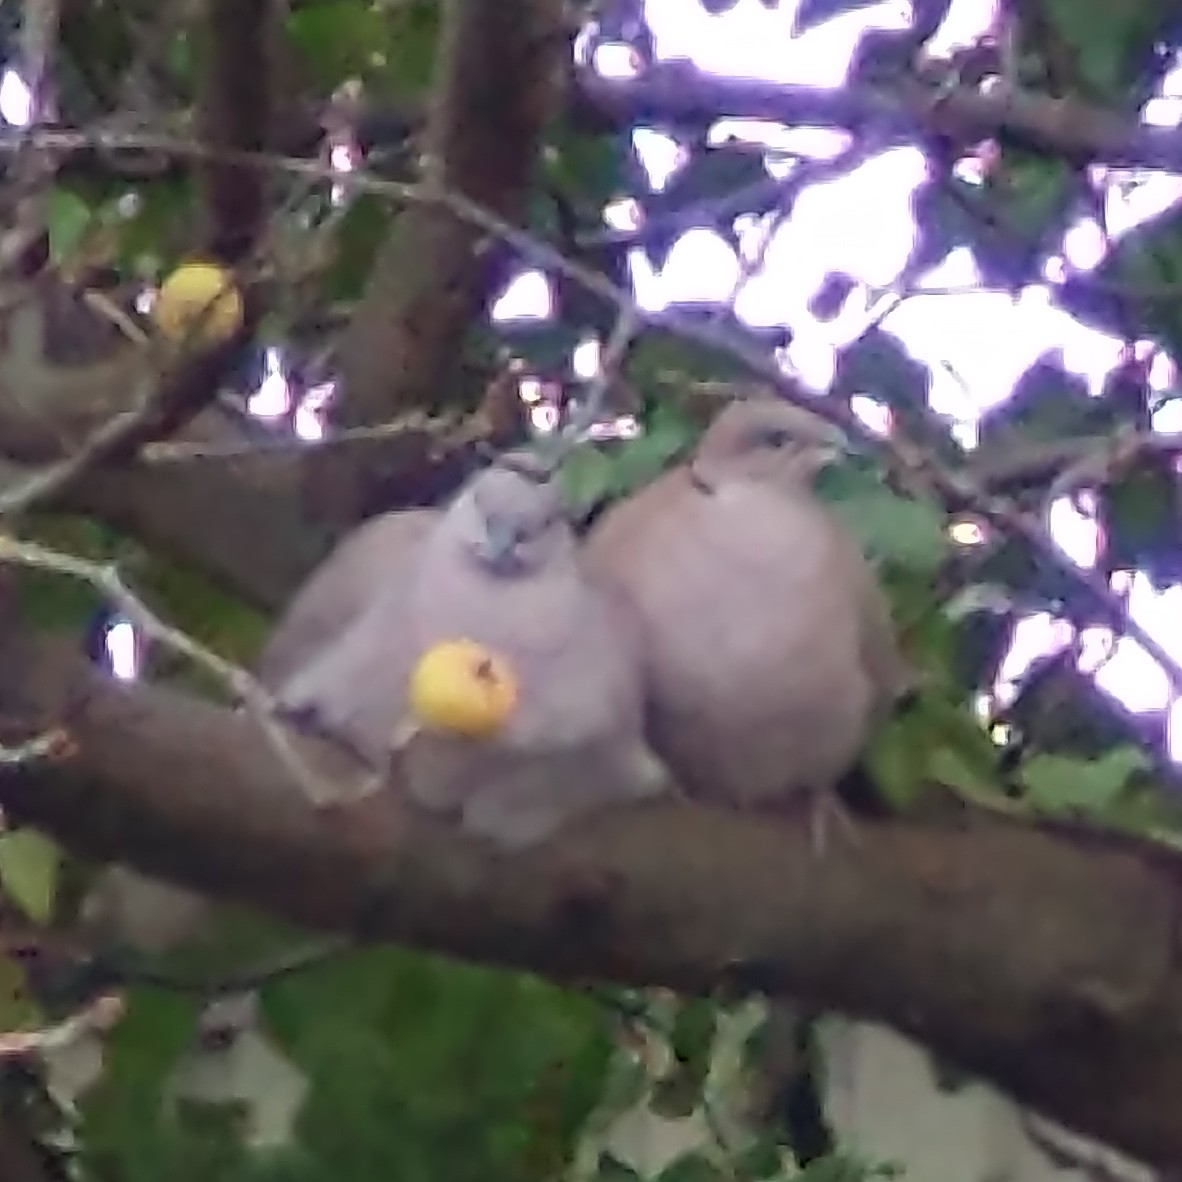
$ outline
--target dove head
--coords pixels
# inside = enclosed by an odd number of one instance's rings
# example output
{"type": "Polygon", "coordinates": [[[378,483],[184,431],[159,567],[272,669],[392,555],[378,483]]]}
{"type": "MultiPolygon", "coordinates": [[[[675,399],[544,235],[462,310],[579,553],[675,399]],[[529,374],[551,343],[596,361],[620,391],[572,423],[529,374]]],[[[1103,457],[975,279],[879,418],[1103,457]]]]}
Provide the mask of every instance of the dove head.
{"type": "Polygon", "coordinates": [[[566,518],[564,501],[557,485],[536,458],[524,453],[509,453],[475,477],[454,505],[450,515],[462,543],[474,559],[491,574],[503,577],[523,577],[536,572],[557,559],[573,553],[575,542],[566,518]]]}
{"type": "Polygon", "coordinates": [[[850,449],[849,440],[841,430],[820,417],[781,399],[760,397],[731,402],[715,419],[701,440],[693,462],[694,474],[708,482],[733,477],[755,480],[783,487],[796,487],[809,484],[820,469],[850,449]]]}

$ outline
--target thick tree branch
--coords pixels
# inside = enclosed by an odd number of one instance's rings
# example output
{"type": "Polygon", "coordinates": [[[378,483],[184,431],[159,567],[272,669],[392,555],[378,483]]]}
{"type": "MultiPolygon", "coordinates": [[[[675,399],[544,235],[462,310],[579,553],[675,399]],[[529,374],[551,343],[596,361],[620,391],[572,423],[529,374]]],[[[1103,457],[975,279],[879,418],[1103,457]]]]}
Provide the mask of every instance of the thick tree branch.
{"type": "Polygon", "coordinates": [[[348,484],[359,465],[371,464],[385,473],[383,503],[367,506],[368,511],[437,501],[450,493],[466,476],[478,441],[486,437],[479,419],[434,422],[421,417],[406,421],[402,430],[359,437],[331,445],[252,449],[212,415],[194,424],[177,446],[194,448],[192,458],[162,462],[145,461],[91,470],[64,502],[65,507],[95,515],[167,555],[193,565],[224,588],[259,609],[272,613],[283,607],[343,532],[327,523],[318,507],[305,495],[308,486],[337,487],[348,484]]]}
{"type": "MultiPolygon", "coordinates": [[[[441,5],[443,25],[433,103],[424,132],[425,182],[462,195],[516,224],[522,220],[542,130],[557,109],[563,50],[567,49],[559,0],[503,0],[495,5],[476,0],[449,0],[441,5]]],[[[485,231],[444,208],[418,203],[399,215],[373,266],[368,287],[341,342],[343,390],[335,418],[345,427],[375,423],[412,408],[435,409],[461,358],[460,341],[487,299],[491,256],[479,257],[485,231]]]]}
{"type": "MultiPolygon", "coordinates": [[[[231,150],[260,151],[266,148],[272,121],[272,62],[278,31],[273,0],[205,0],[203,57],[198,108],[199,134],[204,143],[231,150]]],[[[206,249],[218,257],[234,262],[249,253],[266,221],[268,177],[259,171],[212,159],[202,165],[201,176],[207,226],[206,249]]]]}
{"type": "Polygon", "coordinates": [[[226,590],[267,613],[280,610],[351,523],[334,527],[307,494],[308,487],[346,486],[361,465],[370,465],[384,473],[373,501],[362,507],[366,515],[389,509],[440,503],[458,487],[481,459],[484,449],[518,441],[512,425],[498,419],[487,394],[484,407],[476,415],[439,417],[411,414],[380,429],[362,429],[313,445],[292,437],[269,446],[245,439],[215,411],[192,422],[183,438],[149,450],[137,461],[88,469],[57,503],[62,507],[97,516],[165,555],[195,566],[226,590]]]}
{"type": "Polygon", "coordinates": [[[1059,99],[998,84],[984,90],[965,86],[946,88],[913,77],[890,88],[855,84],[837,90],[704,75],[688,65],[657,65],[639,79],[622,82],[580,72],[574,101],[591,121],[606,119],[622,126],[648,122],[699,127],[725,117],[763,118],[793,125],[836,127],[870,134],[881,141],[936,133],[966,145],[991,138],[1083,162],[1093,161],[1120,166],[1179,170],[1182,166],[1182,133],[1176,130],[1135,124],[1122,115],[1072,99],[1059,99]]]}
{"type": "MultiPolygon", "coordinates": [[[[600,818],[533,855],[503,860],[380,797],[319,816],[306,806],[252,719],[162,689],[123,686],[103,678],[67,649],[8,636],[0,653],[0,710],[36,731],[49,722],[65,724],[78,750],[67,762],[7,770],[0,781],[4,808],[53,832],[72,846],[205,891],[247,901],[315,926],[401,942],[570,980],[592,978],[667,985],[689,992],[755,987],[889,1022],[1060,1120],[1163,1167],[1182,1162],[1176,1099],[1182,1086],[1182,971],[1176,962],[1178,865],[1167,856],[1108,842],[987,821],[952,830],[883,823],[865,826],[860,847],[838,843],[818,863],[804,827],[677,804],[639,807],[600,818]]],[[[360,772],[320,745],[300,740],[300,750],[323,775],[352,778],[360,772]]]]}

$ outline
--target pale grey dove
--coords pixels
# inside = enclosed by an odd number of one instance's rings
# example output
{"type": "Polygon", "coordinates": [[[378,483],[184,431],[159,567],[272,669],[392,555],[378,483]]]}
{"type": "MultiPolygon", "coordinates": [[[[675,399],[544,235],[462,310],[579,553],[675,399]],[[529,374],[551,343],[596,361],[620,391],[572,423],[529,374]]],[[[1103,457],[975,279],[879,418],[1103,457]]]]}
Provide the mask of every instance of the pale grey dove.
{"type": "MultiPolygon", "coordinates": [[[[345,537],[307,580],[284,613],[255,664],[254,674],[264,686],[273,689],[335,641],[385,587],[408,581],[419,544],[440,516],[439,510],[421,509],[387,513],[370,519],[345,537]]],[[[145,952],[161,952],[189,940],[209,922],[210,905],[202,896],[139,874],[127,867],[113,867],[101,874],[83,909],[86,934],[99,942],[126,945],[145,952]]]]}
{"type": "Polygon", "coordinates": [[[405,583],[411,576],[419,546],[442,514],[437,509],[415,509],[385,513],[370,519],[347,535],[304,583],[272,633],[255,665],[255,674],[263,685],[274,689],[342,635],[369,604],[390,587],[405,583]]]}
{"type": "Polygon", "coordinates": [[[812,479],[846,442],[840,432],[817,416],[774,398],[734,401],[714,420],[691,460],[607,511],[590,535],[585,550],[589,568],[628,598],[642,625],[649,692],[650,742],[691,796],[746,808],[774,804],[804,791],[812,795],[815,840],[823,845],[827,813],[841,812],[829,790],[856,761],[874,723],[909,685],[909,672],[897,648],[890,613],[872,569],[850,532],[812,492],[812,479]]]}
{"type": "Polygon", "coordinates": [[[569,820],[609,802],[650,796],[669,789],[668,773],[648,748],[643,731],[641,682],[628,620],[610,595],[587,580],[558,490],[531,458],[515,452],[472,478],[418,546],[411,577],[391,580],[347,630],[280,686],[276,696],[285,709],[349,745],[376,767],[387,766],[394,745],[409,794],[425,807],[458,815],[462,827],[515,849],[542,841],[569,820]],[[435,643],[462,638],[480,643],[507,661],[519,684],[519,701],[498,737],[479,740],[423,729],[403,743],[399,724],[406,718],[408,678],[417,659],[435,643]]]}

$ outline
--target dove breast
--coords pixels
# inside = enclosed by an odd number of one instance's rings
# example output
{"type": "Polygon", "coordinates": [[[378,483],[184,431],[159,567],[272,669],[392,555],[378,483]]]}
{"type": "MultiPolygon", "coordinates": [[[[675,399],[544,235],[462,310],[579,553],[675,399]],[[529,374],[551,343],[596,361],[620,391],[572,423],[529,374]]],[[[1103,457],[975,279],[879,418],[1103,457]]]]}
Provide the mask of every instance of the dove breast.
{"type": "Polygon", "coordinates": [[[382,514],[368,520],[344,538],[304,584],[269,637],[255,665],[256,677],[268,688],[276,688],[319,653],[332,645],[388,587],[409,581],[419,547],[440,515],[439,510],[417,509],[382,514]]]}
{"type": "Polygon", "coordinates": [[[608,512],[588,539],[586,554],[594,572],[617,587],[634,607],[641,624],[649,694],[650,740],[681,784],[694,796],[742,806],[757,805],[800,790],[830,787],[858,757],[876,706],[876,689],[864,662],[861,624],[865,572],[849,566],[862,558],[823,505],[801,490],[798,495],[759,481],[733,477],[703,486],[681,467],[608,512]]]}
{"type": "Polygon", "coordinates": [[[437,536],[427,546],[408,606],[415,648],[419,652],[450,636],[465,636],[507,656],[514,670],[523,706],[510,719],[501,743],[525,748],[568,747],[608,733],[640,728],[642,693],[633,649],[627,644],[627,620],[614,611],[609,596],[588,581],[575,548],[536,572],[518,577],[489,577],[478,565],[457,559],[449,538],[437,536]]]}

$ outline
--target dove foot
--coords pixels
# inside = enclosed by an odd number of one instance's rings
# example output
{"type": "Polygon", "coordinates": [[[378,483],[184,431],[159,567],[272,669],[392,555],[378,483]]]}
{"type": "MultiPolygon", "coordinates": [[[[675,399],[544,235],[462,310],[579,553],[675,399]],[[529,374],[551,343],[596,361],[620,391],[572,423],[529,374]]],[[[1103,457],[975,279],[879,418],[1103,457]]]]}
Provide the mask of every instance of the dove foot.
{"type": "Polygon", "coordinates": [[[861,844],[861,836],[857,823],[839,799],[830,792],[817,790],[812,793],[809,816],[812,850],[818,858],[822,858],[830,847],[832,834],[835,829],[840,830],[844,839],[857,849],[861,844]]]}
{"type": "Polygon", "coordinates": [[[331,743],[341,751],[359,762],[372,766],[372,761],[367,755],[324,720],[322,715],[314,704],[302,704],[297,706],[282,705],[275,709],[275,717],[285,725],[304,735],[331,743]]]}

